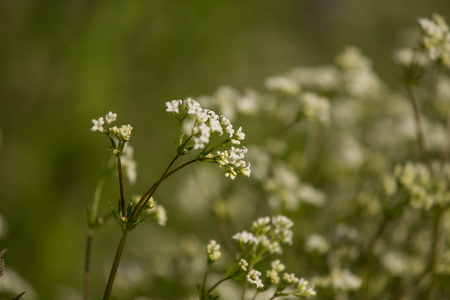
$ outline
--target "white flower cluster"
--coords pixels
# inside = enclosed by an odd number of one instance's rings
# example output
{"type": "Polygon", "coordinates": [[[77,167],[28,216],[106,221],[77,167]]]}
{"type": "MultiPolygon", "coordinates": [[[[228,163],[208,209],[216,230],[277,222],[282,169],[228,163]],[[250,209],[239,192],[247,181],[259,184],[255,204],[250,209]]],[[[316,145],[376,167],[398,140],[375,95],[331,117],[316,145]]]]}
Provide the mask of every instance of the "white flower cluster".
{"type": "MultiPolygon", "coordinates": [[[[324,193],[308,184],[302,183],[299,177],[291,167],[281,161],[272,166],[272,173],[264,179],[264,187],[270,194],[269,203],[272,207],[277,208],[281,206],[290,211],[294,211],[297,210],[302,202],[317,206],[320,206],[324,204],[326,197],[324,193]]],[[[264,171],[267,173],[270,171],[264,171]]]]}
{"type": "Polygon", "coordinates": [[[203,96],[199,97],[198,101],[203,105],[214,108],[219,113],[225,115],[231,120],[235,120],[238,114],[247,115],[252,115],[256,114],[258,110],[257,95],[254,91],[248,90],[241,92],[231,87],[223,86],[218,88],[216,92],[211,96],[203,96]]]}
{"type": "Polygon", "coordinates": [[[216,261],[221,257],[220,246],[215,240],[212,240],[208,243],[207,248],[207,258],[209,263],[215,262],[216,261]]]}
{"type": "Polygon", "coordinates": [[[261,279],[260,278],[261,274],[262,273],[256,270],[250,270],[248,274],[246,275],[246,279],[247,283],[252,284],[253,284],[258,288],[263,288],[264,286],[261,279]]]}
{"type": "Polygon", "coordinates": [[[284,273],[283,275],[283,279],[282,279],[285,284],[289,285],[293,285],[299,282],[299,278],[296,277],[295,274],[291,273],[284,273]]]}
{"type": "MultiPolygon", "coordinates": [[[[160,204],[156,204],[156,203],[153,197],[151,197],[146,205],[145,209],[145,213],[149,215],[152,215],[158,225],[163,226],[165,226],[167,222],[167,213],[164,207],[160,204]]],[[[136,205],[139,201],[141,197],[142,196],[136,195],[135,194],[132,198],[133,205],[136,205]]]]}
{"type": "Polygon", "coordinates": [[[373,71],[370,60],[362,55],[360,50],[358,48],[349,46],[336,58],[336,63],[343,71],[341,75],[344,82],[345,88],[349,95],[355,97],[369,97],[374,95],[378,95],[381,89],[381,82],[377,75],[373,71]]]}
{"type": "Polygon", "coordinates": [[[438,163],[432,163],[432,173],[430,170],[425,164],[408,162],[404,165],[397,165],[394,171],[394,175],[398,181],[399,185],[405,189],[408,193],[410,198],[409,201],[412,207],[419,209],[423,209],[428,210],[435,205],[446,206],[450,201],[450,164],[446,163],[442,165],[438,163]]]}
{"type": "Polygon", "coordinates": [[[299,83],[303,86],[311,88],[326,91],[335,91],[339,86],[339,73],[335,66],[323,66],[321,67],[305,67],[297,68],[292,71],[289,76],[299,83]]]}
{"type": "MultiPolygon", "coordinates": [[[[229,136],[222,142],[222,146],[229,144],[238,145],[245,139],[245,134],[240,126],[236,131],[228,118],[224,116],[220,116],[211,110],[202,108],[198,102],[190,98],[183,100],[174,100],[166,102],[167,112],[172,112],[178,120],[183,121],[188,116],[194,119],[194,123],[191,129],[191,136],[194,142],[192,149],[197,150],[201,149],[204,150],[208,149],[210,143],[211,133],[217,133],[221,137],[224,133],[229,136]]],[[[248,149],[244,147],[240,148],[232,146],[219,151],[209,153],[202,158],[215,163],[226,170],[226,176],[234,180],[238,174],[249,176],[251,172],[250,165],[244,161],[245,155],[248,149]]]]}
{"type": "Polygon", "coordinates": [[[135,184],[137,177],[137,164],[133,157],[134,152],[134,148],[131,145],[127,144],[124,149],[122,153],[122,158],[121,160],[122,166],[128,179],[131,184],[135,184]]]}
{"type": "Polygon", "coordinates": [[[241,174],[245,176],[249,177],[251,173],[251,164],[244,161],[245,155],[248,151],[246,147],[238,148],[231,146],[231,149],[226,149],[222,151],[217,151],[215,156],[210,154],[206,157],[211,159],[221,167],[226,170],[225,176],[231,179],[235,179],[238,174],[241,174]]]}
{"type": "Polygon", "coordinates": [[[267,79],[266,78],[265,84],[266,88],[271,91],[279,92],[284,93],[289,95],[293,95],[297,94],[300,90],[300,87],[297,82],[288,77],[282,76],[275,76],[267,79]]]}
{"type": "Polygon", "coordinates": [[[307,92],[302,95],[300,100],[303,106],[303,112],[306,117],[311,120],[317,120],[323,123],[328,123],[330,119],[330,105],[328,99],[317,95],[311,92],[307,92]]]}
{"type": "Polygon", "coordinates": [[[280,262],[282,261],[278,260],[276,260],[271,262],[271,269],[266,272],[266,277],[267,279],[270,283],[275,285],[279,283],[280,281],[279,273],[283,271],[285,269],[285,265],[280,262]]]}
{"type": "Polygon", "coordinates": [[[133,128],[129,125],[123,125],[120,127],[114,126],[105,130],[103,126],[104,124],[105,126],[105,120],[108,125],[116,121],[117,117],[117,114],[110,111],[105,117],[101,117],[98,119],[93,119],[92,121],[94,125],[91,127],[91,131],[95,132],[96,131],[103,132],[107,134],[112,133],[120,140],[124,140],[127,141],[129,140],[131,136],[131,132],[133,128]]]}
{"type": "Polygon", "coordinates": [[[330,245],[327,239],[321,235],[319,234],[311,234],[307,239],[305,245],[305,250],[308,252],[316,252],[322,254],[326,253],[329,249],[330,245]]]}
{"type": "Polygon", "coordinates": [[[419,19],[419,23],[423,31],[423,36],[421,41],[421,45],[428,55],[431,60],[437,62],[441,64],[446,68],[450,68],[450,33],[449,28],[445,21],[443,17],[437,14],[434,14],[431,19],[423,18],[419,19]]]}
{"type": "Polygon", "coordinates": [[[281,244],[292,244],[292,238],[293,234],[291,229],[293,226],[293,222],[285,216],[278,215],[271,218],[267,217],[261,218],[254,222],[252,228],[252,232],[245,231],[235,234],[232,238],[238,241],[242,249],[252,249],[261,255],[267,251],[272,254],[282,252],[281,244]]]}
{"type": "Polygon", "coordinates": [[[294,293],[295,296],[300,297],[307,297],[314,296],[316,295],[316,291],[314,290],[314,286],[310,285],[308,281],[303,278],[301,278],[298,283],[296,291],[294,293]]]}
{"type": "Polygon", "coordinates": [[[430,60],[425,53],[418,52],[410,48],[400,48],[396,50],[395,50],[393,54],[393,61],[398,64],[406,66],[410,66],[413,62],[414,63],[420,66],[427,66],[430,62],[430,60]]]}
{"type": "Polygon", "coordinates": [[[248,263],[245,259],[240,259],[239,264],[238,262],[239,268],[243,271],[247,271],[248,263]]]}
{"type": "Polygon", "coordinates": [[[316,277],[312,279],[313,283],[318,286],[323,287],[331,287],[335,290],[346,291],[353,291],[357,290],[361,287],[362,281],[359,277],[353,274],[347,269],[342,269],[336,268],[332,270],[330,275],[322,277],[316,277]]]}

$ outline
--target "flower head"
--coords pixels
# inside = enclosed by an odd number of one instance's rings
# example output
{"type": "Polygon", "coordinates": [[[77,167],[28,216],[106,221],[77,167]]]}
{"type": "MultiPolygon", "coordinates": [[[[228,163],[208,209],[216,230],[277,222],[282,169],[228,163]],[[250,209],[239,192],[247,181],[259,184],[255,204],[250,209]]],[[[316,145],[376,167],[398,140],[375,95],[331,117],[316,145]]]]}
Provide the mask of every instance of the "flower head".
{"type": "Polygon", "coordinates": [[[211,240],[207,246],[207,258],[209,263],[212,263],[216,261],[221,257],[220,246],[215,240],[211,240]]]}
{"type": "Polygon", "coordinates": [[[263,288],[264,286],[261,279],[260,278],[261,274],[262,273],[256,270],[252,270],[247,274],[246,279],[247,283],[252,284],[253,284],[258,288],[263,288]]]}

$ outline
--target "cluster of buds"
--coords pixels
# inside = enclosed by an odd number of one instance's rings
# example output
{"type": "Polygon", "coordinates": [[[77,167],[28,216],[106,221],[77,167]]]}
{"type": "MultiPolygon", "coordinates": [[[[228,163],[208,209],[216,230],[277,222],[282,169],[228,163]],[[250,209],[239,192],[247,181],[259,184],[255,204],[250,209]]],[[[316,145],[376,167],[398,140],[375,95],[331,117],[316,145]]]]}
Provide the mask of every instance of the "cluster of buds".
{"type": "Polygon", "coordinates": [[[238,147],[245,138],[245,134],[240,126],[236,131],[230,120],[224,116],[220,116],[211,110],[202,108],[198,102],[190,98],[183,100],[174,100],[166,102],[167,112],[171,112],[179,121],[181,126],[182,123],[191,124],[190,129],[189,136],[179,135],[178,153],[185,154],[192,150],[200,150],[198,156],[199,160],[213,163],[226,170],[225,175],[231,179],[235,179],[237,175],[251,176],[250,164],[244,160],[248,148],[242,147],[238,147]],[[215,146],[211,146],[211,135],[216,133],[219,137],[224,136],[223,140],[215,146]]]}
{"type": "Polygon", "coordinates": [[[132,128],[129,124],[120,126],[121,127],[113,126],[108,126],[117,120],[117,114],[110,111],[105,117],[101,117],[98,119],[93,119],[92,121],[94,125],[91,127],[91,131],[95,132],[96,131],[105,133],[109,138],[111,142],[110,149],[116,156],[120,156],[124,149],[126,143],[130,140],[133,127],[132,128]]]}

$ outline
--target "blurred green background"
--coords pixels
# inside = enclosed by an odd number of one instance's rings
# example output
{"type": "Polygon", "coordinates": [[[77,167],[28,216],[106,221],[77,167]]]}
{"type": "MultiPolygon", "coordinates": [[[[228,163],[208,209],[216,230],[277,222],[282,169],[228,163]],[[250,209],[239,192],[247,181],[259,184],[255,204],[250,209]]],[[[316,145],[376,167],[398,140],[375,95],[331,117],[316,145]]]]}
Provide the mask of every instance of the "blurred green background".
{"type": "MultiPolygon", "coordinates": [[[[145,1],[94,1],[72,0],[62,1],[0,0],[0,127],[1,133],[0,156],[0,212],[8,229],[0,238],[0,248],[10,248],[5,256],[7,267],[13,268],[34,287],[40,299],[60,299],[60,289],[71,288],[81,290],[86,226],[86,209],[92,198],[96,183],[109,156],[106,138],[89,132],[91,120],[112,111],[118,113],[118,123],[131,123],[134,128],[132,141],[138,166],[138,182],[127,190],[136,193],[142,192],[154,181],[172,155],[175,124],[169,114],[165,114],[165,101],[212,93],[220,85],[261,88],[264,78],[284,72],[297,65],[314,65],[332,62],[334,56],[346,45],[355,45],[374,61],[375,70],[394,85],[396,70],[391,61],[392,50],[405,44],[408,30],[417,27],[417,18],[430,16],[434,11],[450,18],[450,2],[441,0],[279,0],[245,1],[241,0],[145,1]]],[[[109,264],[112,260],[119,234],[117,226],[108,226],[95,242],[94,258],[109,264]]],[[[97,267],[92,276],[100,286],[94,286],[93,290],[103,290],[106,279],[106,270],[97,267]]],[[[109,180],[103,198],[116,200],[118,194],[115,180],[109,180]]],[[[109,207],[103,202],[102,210],[106,211],[109,207]]]]}

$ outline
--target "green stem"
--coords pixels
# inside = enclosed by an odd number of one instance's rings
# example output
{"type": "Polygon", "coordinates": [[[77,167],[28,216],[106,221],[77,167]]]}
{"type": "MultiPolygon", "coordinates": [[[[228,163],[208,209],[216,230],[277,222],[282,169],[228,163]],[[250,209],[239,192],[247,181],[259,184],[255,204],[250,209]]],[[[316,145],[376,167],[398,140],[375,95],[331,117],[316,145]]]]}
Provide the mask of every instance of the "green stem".
{"type": "Polygon", "coordinates": [[[218,286],[225,281],[230,279],[236,276],[239,272],[239,270],[237,271],[232,275],[224,278],[220,280],[215,284],[208,290],[208,294],[209,294],[218,286]]]}
{"type": "Polygon", "coordinates": [[[388,217],[384,216],[382,221],[378,227],[376,232],[370,241],[366,251],[366,260],[363,280],[362,287],[362,299],[366,300],[369,299],[369,294],[371,279],[372,269],[374,258],[373,250],[377,242],[380,238],[385,230],[388,223],[388,217]]]}
{"type": "Polygon", "coordinates": [[[255,300],[257,296],[259,293],[257,290],[252,298],[252,300],[255,300]]]}
{"type": "MultiPolygon", "coordinates": [[[[190,161],[176,168],[168,173],[168,171],[179,156],[180,155],[176,155],[175,157],[166,169],[160,179],[146,192],[137,205],[132,213],[128,222],[132,222],[134,218],[140,216],[146,204],[150,198],[156,190],[160,183],[170,176],[176,172],[198,160],[199,159],[195,159],[190,161]]],[[[121,257],[122,253],[128,233],[127,228],[123,232],[116,254],[110,274],[103,300],[108,300],[110,295],[114,280],[121,257]]]]}
{"type": "Polygon", "coordinates": [[[241,300],[244,300],[245,298],[246,291],[247,287],[247,285],[245,284],[243,289],[242,292],[241,296],[241,300]]]}
{"type": "Polygon", "coordinates": [[[104,176],[98,181],[94,194],[94,196],[92,204],[90,219],[91,224],[95,224],[97,220],[98,216],[98,210],[100,199],[101,194],[106,180],[106,176],[104,176]]]}
{"type": "Polygon", "coordinates": [[[87,238],[86,249],[85,261],[84,280],[84,298],[82,299],[87,300],[88,298],[88,287],[89,283],[90,265],[90,259],[92,246],[92,242],[94,233],[94,231],[91,227],[88,232],[87,238]]]}
{"type": "Polygon", "coordinates": [[[409,97],[408,97],[410,101],[413,108],[414,115],[416,126],[418,141],[423,158],[431,171],[431,166],[429,160],[428,151],[426,147],[425,142],[420,114],[417,102],[416,100],[411,86],[407,86],[407,92],[409,97]]]}
{"type": "Polygon", "coordinates": [[[197,161],[200,161],[197,158],[187,162],[181,165],[170,172],[167,172],[179,156],[178,154],[172,161],[159,180],[148,189],[146,193],[142,196],[132,213],[129,222],[133,222],[134,218],[140,216],[145,206],[156,190],[159,185],[159,184],[172,175],[183,168],[197,161]]]}
{"type": "Polygon", "coordinates": [[[209,271],[210,271],[210,267],[209,262],[207,268],[208,269],[206,269],[203,280],[202,285],[200,297],[200,300],[201,300],[205,299],[203,298],[204,296],[206,283],[209,271]]]}
{"type": "Polygon", "coordinates": [[[124,194],[123,179],[121,161],[120,156],[121,155],[117,156],[117,163],[119,179],[120,195],[121,216],[122,219],[126,218],[126,214],[125,199],[124,194]]]}
{"type": "Polygon", "coordinates": [[[110,275],[108,281],[103,299],[104,300],[108,300],[110,296],[115,277],[119,264],[120,260],[123,250],[127,236],[127,232],[123,231],[122,235],[116,254],[111,270],[110,275]]]}

